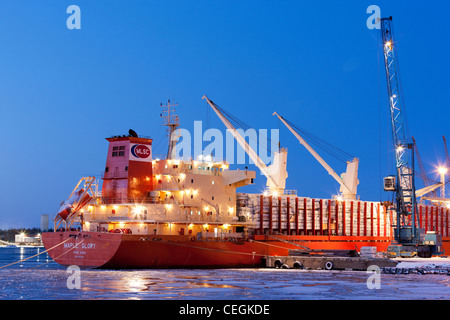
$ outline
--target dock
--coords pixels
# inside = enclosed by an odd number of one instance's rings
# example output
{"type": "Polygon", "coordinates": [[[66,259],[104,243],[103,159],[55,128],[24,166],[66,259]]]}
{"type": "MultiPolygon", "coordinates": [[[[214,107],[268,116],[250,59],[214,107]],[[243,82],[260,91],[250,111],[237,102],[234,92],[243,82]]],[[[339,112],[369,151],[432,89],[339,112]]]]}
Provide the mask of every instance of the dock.
{"type": "Polygon", "coordinates": [[[289,256],[267,256],[265,260],[267,268],[302,269],[313,269],[336,270],[366,270],[371,266],[376,266],[379,268],[392,268],[397,266],[398,261],[386,258],[371,256],[362,256],[354,250],[339,250],[317,251],[291,250],[289,256]]]}
{"type": "Polygon", "coordinates": [[[16,243],[8,242],[9,241],[0,240],[0,245],[10,246],[14,246],[18,245],[16,243]]]}

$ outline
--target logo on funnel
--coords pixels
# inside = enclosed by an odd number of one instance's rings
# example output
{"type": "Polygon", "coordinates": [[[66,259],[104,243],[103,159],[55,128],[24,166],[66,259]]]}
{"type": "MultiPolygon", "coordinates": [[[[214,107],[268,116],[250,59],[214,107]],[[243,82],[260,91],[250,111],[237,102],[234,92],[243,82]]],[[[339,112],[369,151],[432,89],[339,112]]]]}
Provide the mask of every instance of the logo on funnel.
{"type": "Polygon", "coordinates": [[[151,153],[151,152],[150,148],[144,145],[133,145],[131,148],[131,152],[134,157],[144,159],[150,157],[151,153]]]}

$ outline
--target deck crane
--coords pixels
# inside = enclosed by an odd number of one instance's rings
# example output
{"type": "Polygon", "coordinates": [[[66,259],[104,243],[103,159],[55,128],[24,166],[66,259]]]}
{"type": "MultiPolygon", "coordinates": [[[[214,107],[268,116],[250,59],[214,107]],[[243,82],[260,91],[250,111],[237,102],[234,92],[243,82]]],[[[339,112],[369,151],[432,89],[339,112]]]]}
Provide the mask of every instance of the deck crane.
{"type": "Polygon", "coordinates": [[[388,101],[395,158],[395,175],[384,178],[384,190],[389,191],[394,191],[396,196],[394,207],[396,214],[396,225],[394,226],[394,241],[388,248],[388,252],[393,256],[401,256],[410,257],[414,256],[429,257],[433,253],[437,253],[440,249],[439,244],[433,245],[429,245],[425,244],[424,240],[430,240],[425,237],[424,230],[419,228],[414,173],[414,144],[411,139],[407,139],[404,118],[404,107],[401,100],[402,96],[400,91],[397,58],[394,51],[395,45],[392,27],[392,17],[381,19],[381,34],[387,83],[388,101]]]}
{"type": "Polygon", "coordinates": [[[323,159],[302,137],[291,125],[288,121],[276,112],[272,115],[276,115],[280,121],[284,122],[283,123],[299,141],[313,156],[325,169],[340,185],[340,190],[343,199],[355,200],[357,191],[358,179],[357,179],[359,159],[355,158],[351,161],[347,161],[347,169],[346,173],[343,173],[343,178],[340,177],[323,159]]]}
{"type": "Polygon", "coordinates": [[[255,164],[267,178],[267,186],[271,195],[282,195],[285,191],[285,183],[288,175],[286,170],[287,160],[287,149],[282,148],[277,152],[274,153],[274,159],[272,165],[266,166],[262,160],[246,141],[244,137],[242,137],[236,129],[222,112],[218,106],[205,95],[201,99],[205,99],[236,140],[249,156],[255,164]]]}

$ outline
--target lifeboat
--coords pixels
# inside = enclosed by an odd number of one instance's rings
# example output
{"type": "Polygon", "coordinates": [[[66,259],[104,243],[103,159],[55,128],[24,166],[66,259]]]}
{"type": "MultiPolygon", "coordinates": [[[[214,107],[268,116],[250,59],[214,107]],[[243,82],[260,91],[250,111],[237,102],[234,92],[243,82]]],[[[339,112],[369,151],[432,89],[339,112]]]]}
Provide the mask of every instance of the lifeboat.
{"type": "Polygon", "coordinates": [[[56,217],[65,221],[74,214],[82,208],[92,200],[92,197],[82,188],[77,191],[73,193],[71,197],[63,203],[56,217]]]}

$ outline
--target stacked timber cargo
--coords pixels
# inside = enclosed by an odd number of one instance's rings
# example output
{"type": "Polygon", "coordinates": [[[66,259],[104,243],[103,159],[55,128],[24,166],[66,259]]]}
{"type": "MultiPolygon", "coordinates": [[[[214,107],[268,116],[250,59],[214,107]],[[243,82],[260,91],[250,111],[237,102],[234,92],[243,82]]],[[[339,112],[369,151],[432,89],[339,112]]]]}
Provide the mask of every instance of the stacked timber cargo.
{"type": "Polygon", "coordinates": [[[343,201],[327,199],[315,199],[293,195],[273,196],[267,196],[259,194],[244,194],[240,193],[237,197],[237,206],[238,214],[245,215],[247,219],[256,222],[256,234],[262,234],[275,232],[290,235],[321,235],[389,237],[391,233],[391,225],[395,223],[395,217],[379,202],[348,200],[343,201]]]}
{"type": "Polygon", "coordinates": [[[423,228],[426,232],[430,232],[434,231],[439,233],[443,237],[449,237],[449,208],[442,206],[434,206],[418,205],[419,223],[420,228],[423,228]]]}
{"type": "MultiPolygon", "coordinates": [[[[289,240],[308,241],[309,247],[317,249],[350,249],[363,246],[376,246],[378,251],[385,251],[393,239],[393,228],[396,224],[396,216],[392,206],[387,207],[379,202],[352,200],[316,199],[294,195],[270,196],[271,195],[237,193],[237,213],[240,220],[254,223],[252,232],[260,240],[266,235],[283,235],[290,236],[289,240]]],[[[442,239],[442,243],[446,252],[450,252],[450,216],[450,210],[446,207],[420,204],[418,208],[418,226],[424,229],[425,234],[438,234],[442,239]]]]}

